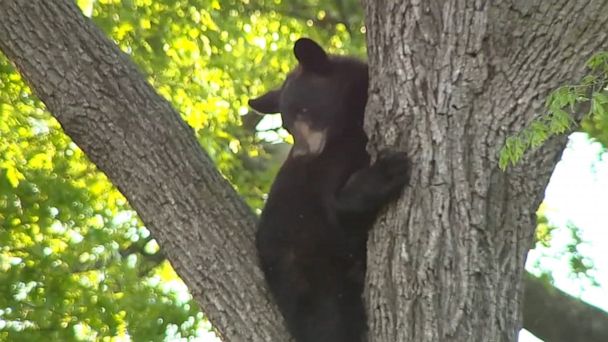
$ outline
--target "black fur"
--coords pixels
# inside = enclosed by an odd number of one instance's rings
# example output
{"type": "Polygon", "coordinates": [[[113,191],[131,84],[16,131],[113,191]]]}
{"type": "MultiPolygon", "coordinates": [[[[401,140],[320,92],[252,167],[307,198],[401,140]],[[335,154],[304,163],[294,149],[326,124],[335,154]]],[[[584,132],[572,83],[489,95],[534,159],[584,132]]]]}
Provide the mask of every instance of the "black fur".
{"type": "Polygon", "coordinates": [[[272,292],[292,334],[298,342],[361,342],[367,328],[362,296],[366,263],[366,247],[367,233],[382,206],[397,196],[409,179],[411,165],[405,153],[384,151],[379,156],[377,162],[370,166],[370,158],[366,150],[367,139],[363,129],[364,110],[367,99],[368,73],[366,64],[352,58],[327,55],[321,47],[312,40],[304,38],[295,42],[294,53],[300,64],[287,78],[281,87],[249,102],[254,109],[263,113],[281,113],[284,127],[294,136],[294,146],[275,179],[260,220],[256,241],[262,268],[272,292]]]}

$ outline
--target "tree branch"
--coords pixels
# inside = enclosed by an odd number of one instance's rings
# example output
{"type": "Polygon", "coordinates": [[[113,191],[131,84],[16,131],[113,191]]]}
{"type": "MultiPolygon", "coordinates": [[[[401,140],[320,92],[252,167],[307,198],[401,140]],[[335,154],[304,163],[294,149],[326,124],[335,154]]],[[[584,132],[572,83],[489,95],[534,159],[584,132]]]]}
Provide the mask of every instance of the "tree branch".
{"type": "Polygon", "coordinates": [[[524,311],[523,315],[524,327],[540,338],[547,342],[570,342],[574,341],[597,342],[608,341],[608,313],[581,301],[547,284],[540,279],[528,273],[525,278],[524,311]]]}
{"type": "Polygon", "coordinates": [[[255,216],[221,175],[200,147],[191,130],[165,100],[159,97],[128,57],[106,38],[79,10],[72,0],[48,1],[8,1],[0,1],[0,48],[16,66],[38,96],[61,124],[64,130],[97,166],[105,173],[127,198],[159,243],[174,267],[221,336],[229,341],[288,341],[281,319],[266,290],[264,280],[257,266],[253,240],[255,216]]]}

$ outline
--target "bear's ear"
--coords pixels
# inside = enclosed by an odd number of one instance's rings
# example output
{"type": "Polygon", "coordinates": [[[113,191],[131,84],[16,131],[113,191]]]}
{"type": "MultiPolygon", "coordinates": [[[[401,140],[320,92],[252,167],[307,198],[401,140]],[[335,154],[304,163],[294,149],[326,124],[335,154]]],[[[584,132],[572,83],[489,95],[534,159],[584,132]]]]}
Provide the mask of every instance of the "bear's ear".
{"type": "Polygon", "coordinates": [[[327,73],[330,69],[330,61],[326,53],[320,45],[308,38],[300,38],[295,42],[294,49],[294,54],[299,63],[305,70],[320,73],[327,73]]]}
{"type": "Polygon", "coordinates": [[[254,99],[250,99],[248,102],[249,106],[255,110],[260,113],[267,114],[278,113],[280,112],[279,103],[280,93],[281,93],[280,89],[276,89],[268,92],[260,97],[254,99]]]}

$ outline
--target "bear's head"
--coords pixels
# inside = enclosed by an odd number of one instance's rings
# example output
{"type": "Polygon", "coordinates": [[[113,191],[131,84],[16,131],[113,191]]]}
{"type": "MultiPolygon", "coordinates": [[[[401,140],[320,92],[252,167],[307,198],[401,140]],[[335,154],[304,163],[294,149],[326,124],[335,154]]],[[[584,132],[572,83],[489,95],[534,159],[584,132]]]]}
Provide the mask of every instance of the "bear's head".
{"type": "Polygon", "coordinates": [[[248,102],[251,107],[261,113],[281,113],[283,127],[294,137],[294,145],[291,152],[291,157],[311,157],[320,155],[328,145],[340,139],[347,139],[352,134],[360,134],[363,129],[363,118],[367,95],[368,77],[367,64],[352,58],[329,55],[313,40],[301,37],[294,45],[294,54],[299,64],[287,77],[282,86],[248,102]]]}

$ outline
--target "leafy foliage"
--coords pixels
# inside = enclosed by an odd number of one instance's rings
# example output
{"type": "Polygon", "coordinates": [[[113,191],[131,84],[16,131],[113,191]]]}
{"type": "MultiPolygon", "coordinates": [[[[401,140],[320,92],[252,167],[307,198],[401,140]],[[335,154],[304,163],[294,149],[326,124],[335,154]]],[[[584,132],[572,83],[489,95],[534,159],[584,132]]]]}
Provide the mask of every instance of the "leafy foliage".
{"type": "MultiPolygon", "coordinates": [[[[128,326],[129,335],[140,340],[152,340],[171,323],[181,325],[191,317],[198,317],[196,305],[189,299],[179,299],[179,293],[165,286],[155,286],[151,281],[167,272],[161,259],[148,258],[144,250],[153,248],[142,243],[149,234],[129,209],[124,198],[61,131],[58,123],[42,110],[42,106],[29,92],[16,73],[10,72],[6,61],[2,59],[0,81],[4,96],[0,112],[0,240],[0,317],[2,321],[0,339],[15,341],[34,341],[49,337],[53,340],[74,340],[89,336],[119,336],[126,333],[127,323],[134,314],[162,319],[133,320],[128,326]]],[[[184,327],[182,332],[188,336],[195,332],[196,326],[184,327]]]]}
{"type": "Polygon", "coordinates": [[[571,113],[582,108],[589,107],[588,111],[583,118],[581,127],[593,137],[608,146],[608,103],[608,52],[599,52],[586,62],[589,72],[578,85],[563,86],[551,92],[546,101],[545,106],[547,110],[546,114],[536,119],[527,127],[515,135],[507,138],[505,145],[500,153],[499,165],[504,171],[509,164],[513,165],[519,161],[527,150],[539,147],[553,136],[569,132],[576,123],[571,113]]]}
{"type": "MultiPolygon", "coordinates": [[[[588,74],[582,78],[580,84],[563,86],[550,93],[545,104],[546,114],[534,120],[524,129],[515,135],[507,138],[505,145],[500,153],[499,167],[504,170],[510,165],[516,164],[529,149],[538,148],[553,136],[570,132],[578,123],[571,114],[577,111],[586,111],[581,120],[579,128],[604,146],[608,146],[608,52],[598,52],[586,62],[588,74]]],[[[542,205],[537,214],[536,247],[541,249],[551,247],[553,240],[554,233],[565,228],[571,237],[562,250],[549,254],[543,253],[541,260],[545,258],[565,261],[570,267],[570,276],[594,286],[599,285],[594,276],[595,270],[593,262],[580,251],[580,247],[585,244],[580,235],[580,229],[570,222],[564,227],[557,227],[549,223],[542,205]]],[[[541,273],[546,280],[552,282],[552,276],[551,272],[537,263],[534,267],[536,273],[541,273]]]]}
{"type": "Polygon", "coordinates": [[[537,212],[536,246],[533,248],[541,250],[540,256],[535,263],[533,267],[534,272],[543,276],[543,278],[551,283],[553,282],[553,276],[551,270],[541,266],[541,259],[551,259],[558,262],[562,261],[570,266],[570,272],[569,276],[585,283],[595,286],[600,286],[595,277],[596,271],[593,261],[581,251],[581,247],[586,245],[587,242],[582,239],[579,228],[569,221],[564,227],[558,227],[551,223],[545,214],[546,206],[542,203],[537,212]],[[566,231],[570,238],[564,246],[554,251],[549,251],[552,246],[554,234],[560,231],[566,231]]]}

